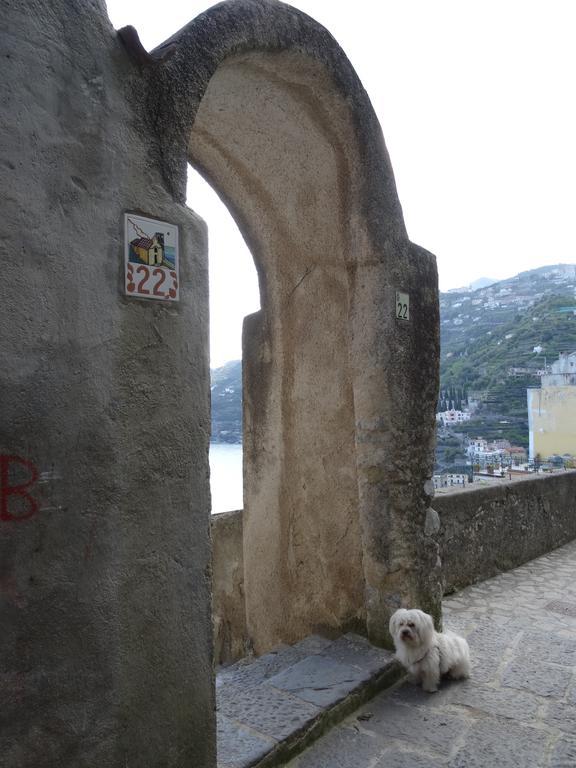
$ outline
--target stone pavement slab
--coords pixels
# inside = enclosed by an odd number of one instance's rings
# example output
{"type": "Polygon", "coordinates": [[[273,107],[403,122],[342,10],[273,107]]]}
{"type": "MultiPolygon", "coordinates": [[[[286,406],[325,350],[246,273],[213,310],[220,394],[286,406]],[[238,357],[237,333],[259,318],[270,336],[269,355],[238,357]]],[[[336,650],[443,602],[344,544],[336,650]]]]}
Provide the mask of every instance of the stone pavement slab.
{"type": "Polygon", "coordinates": [[[268,680],[269,685],[294,694],[305,701],[320,707],[327,707],[337,703],[358,686],[362,682],[370,678],[370,673],[358,667],[353,667],[318,654],[307,658],[268,680]]]}
{"type": "Polygon", "coordinates": [[[341,718],[386,685],[392,684],[402,673],[391,652],[372,647],[363,637],[350,633],[334,641],[317,636],[310,636],[294,646],[281,646],[255,660],[244,660],[219,671],[216,680],[216,693],[218,716],[218,768],[245,768],[275,764],[288,757],[323,730],[328,720],[332,723],[341,718]]]}
{"type": "Polygon", "coordinates": [[[228,768],[241,768],[245,765],[252,765],[256,763],[273,749],[275,745],[274,741],[250,730],[218,712],[217,721],[218,737],[227,747],[224,765],[228,768]]]}
{"type": "Polygon", "coordinates": [[[450,768],[485,768],[489,766],[501,768],[537,768],[543,764],[551,737],[537,729],[500,720],[480,720],[474,723],[467,734],[463,744],[448,764],[450,768]]]}
{"type": "Polygon", "coordinates": [[[373,758],[376,749],[383,753],[384,748],[379,739],[372,734],[364,732],[357,728],[335,728],[322,738],[322,748],[319,753],[315,750],[310,750],[306,752],[299,758],[298,763],[299,768],[355,768],[359,764],[368,765],[373,758]]]}
{"type": "Polygon", "coordinates": [[[523,655],[515,658],[506,667],[501,677],[502,685],[522,690],[528,690],[545,697],[550,696],[561,699],[565,694],[571,678],[571,670],[540,661],[537,656],[523,655]]]}
{"type": "Polygon", "coordinates": [[[565,739],[560,739],[555,745],[549,768],[574,768],[576,765],[576,741],[572,741],[565,739]]]}
{"type": "Polygon", "coordinates": [[[344,719],[339,725],[285,765],[294,768],[492,768],[576,768],[576,541],[516,569],[451,595],[444,600],[444,626],[468,637],[474,667],[470,681],[445,682],[437,694],[428,694],[405,681],[381,693],[344,719]]]}
{"type": "Polygon", "coordinates": [[[371,703],[369,710],[371,717],[368,721],[361,721],[365,730],[376,735],[388,744],[392,742],[405,743],[413,747],[418,747],[433,754],[446,757],[450,755],[453,743],[469,726],[467,719],[446,709],[413,708],[408,718],[405,704],[399,700],[393,701],[387,696],[380,696],[371,703]]]}
{"type": "Polygon", "coordinates": [[[284,740],[294,732],[300,731],[304,726],[313,721],[319,716],[321,709],[298,697],[267,685],[261,685],[256,687],[225,686],[217,697],[218,711],[244,725],[258,733],[272,738],[277,742],[284,740]]]}
{"type": "Polygon", "coordinates": [[[373,674],[379,673],[390,657],[387,652],[373,646],[363,637],[350,633],[340,637],[320,652],[320,654],[342,664],[365,670],[373,674]]]}

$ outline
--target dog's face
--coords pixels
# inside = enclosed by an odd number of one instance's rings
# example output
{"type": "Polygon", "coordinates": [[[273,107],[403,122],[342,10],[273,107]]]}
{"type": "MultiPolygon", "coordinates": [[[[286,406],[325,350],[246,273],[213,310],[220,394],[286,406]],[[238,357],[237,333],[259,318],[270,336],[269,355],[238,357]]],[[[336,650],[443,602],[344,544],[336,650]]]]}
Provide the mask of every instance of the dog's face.
{"type": "Polygon", "coordinates": [[[396,645],[403,643],[410,647],[428,646],[433,638],[434,629],[432,617],[420,610],[416,609],[399,609],[392,615],[389,626],[390,632],[396,645]]]}

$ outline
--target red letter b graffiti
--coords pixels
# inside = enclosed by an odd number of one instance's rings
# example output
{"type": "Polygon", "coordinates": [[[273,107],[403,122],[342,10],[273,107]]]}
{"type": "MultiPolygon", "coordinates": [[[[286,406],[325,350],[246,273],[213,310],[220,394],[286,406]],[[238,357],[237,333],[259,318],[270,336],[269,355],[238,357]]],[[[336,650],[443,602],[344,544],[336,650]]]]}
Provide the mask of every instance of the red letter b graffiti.
{"type": "Polygon", "coordinates": [[[0,455],[0,521],[20,521],[28,519],[38,512],[38,501],[27,491],[38,479],[38,472],[35,466],[29,461],[20,457],[7,455],[0,455]],[[29,475],[26,481],[10,485],[10,471],[11,465],[25,468],[29,475]],[[9,507],[10,497],[18,497],[22,500],[21,504],[22,510],[17,514],[11,514],[9,507]]]}

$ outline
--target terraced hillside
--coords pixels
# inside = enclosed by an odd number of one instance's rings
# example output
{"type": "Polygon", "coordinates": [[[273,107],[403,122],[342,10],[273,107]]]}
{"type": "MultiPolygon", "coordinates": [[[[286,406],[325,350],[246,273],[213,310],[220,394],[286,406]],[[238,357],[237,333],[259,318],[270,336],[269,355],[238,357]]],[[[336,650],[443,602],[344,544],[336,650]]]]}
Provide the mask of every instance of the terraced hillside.
{"type": "MultiPolygon", "coordinates": [[[[526,388],[539,385],[538,372],[557,358],[560,352],[576,351],[576,265],[560,265],[522,272],[512,278],[471,290],[452,291],[440,294],[441,342],[441,390],[445,397],[449,391],[457,392],[461,402],[464,392],[481,400],[476,420],[461,430],[488,437],[505,437],[526,447],[528,438],[526,388]]],[[[241,442],[242,379],[241,361],[232,361],[212,371],[212,438],[214,442],[241,442]]]]}
{"type": "Polygon", "coordinates": [[[530,271],[475,291],[453,292],[441,294],[441,391],[462,390],[480,401],[476,421],[461,430],[475,434],[481,431],[483,437],[505,437],[526,447],[528,436],[526,388],[540,385],[539,373],[562,353],[576,351],[576,265],[560,265],[530,271]]]}

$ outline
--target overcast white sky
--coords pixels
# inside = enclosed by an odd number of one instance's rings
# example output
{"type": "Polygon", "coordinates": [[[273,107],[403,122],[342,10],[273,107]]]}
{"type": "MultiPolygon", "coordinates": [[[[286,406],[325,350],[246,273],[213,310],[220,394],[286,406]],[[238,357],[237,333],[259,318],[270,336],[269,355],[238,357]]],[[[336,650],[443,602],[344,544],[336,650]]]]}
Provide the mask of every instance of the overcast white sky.
{"type": "MultiPolygon", "coordinates": [[[[576,167],[576,1],[566,0],[298,0],[292,4],[317,19],[335,36],[358,72],[379,117],[389,151],[410,238],[437,255],[441,290],[465,285],[482,276],[500,279],[540,265],[576,262],[574,235],[576,167]]],[[[241,317],[258,309],[258,292],[252,260],[231,218],[210,188],[191,170],[188,203],[208,222],[210,237],[212,366],[240,357],[241,317]]],[[[151,49],[212,4],[190,0],[106,0],[114,27],[134,24],[145,47],[151,49]]]]}

